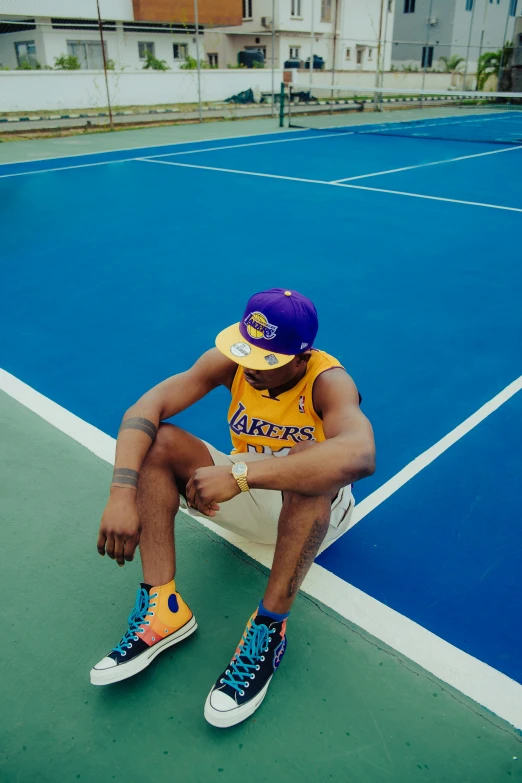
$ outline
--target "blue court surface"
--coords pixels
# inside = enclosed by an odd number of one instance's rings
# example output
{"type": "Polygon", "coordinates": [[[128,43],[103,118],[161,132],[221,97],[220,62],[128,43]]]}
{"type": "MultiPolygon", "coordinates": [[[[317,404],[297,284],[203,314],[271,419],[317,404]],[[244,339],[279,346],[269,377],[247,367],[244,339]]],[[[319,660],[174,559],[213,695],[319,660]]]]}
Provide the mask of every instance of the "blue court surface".
{"type": "MultiPolygon", "coordinates": [[[[150,386],[190,365],[212,343],[218,331],[240,317],[244,303],[253,292],[275,286],[295,288],[315,300],[321,321],[317,345],[338,357],[356,381],[376,434],[379,466],[374,476],[354,488],[358,503],[521,376],[522,330],[520,240],[522,225],[522,148],[502,144],[313,131],[309,130],[0,165],[2,248],[1,366],[43,394],[114,437],[125,408],[150,386]]],[[[518,392],[362,520],[317,560],[323,567],[481,661],[522,684],[520,552],[522,544],[519,499],[522,464],[522,397],[518,392]]],[[[226,421],[227,391],[218,391],[179,418],[180,424],[223,450],[230,450],[226,421]]]]}

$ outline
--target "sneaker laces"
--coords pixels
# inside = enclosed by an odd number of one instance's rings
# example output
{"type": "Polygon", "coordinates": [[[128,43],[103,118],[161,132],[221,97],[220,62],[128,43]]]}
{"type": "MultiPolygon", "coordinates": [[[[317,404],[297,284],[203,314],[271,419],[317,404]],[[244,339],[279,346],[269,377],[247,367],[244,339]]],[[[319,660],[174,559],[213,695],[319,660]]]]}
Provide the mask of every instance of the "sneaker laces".
{"type": "Polygon", "coordinates": [[[153,612],[149,611],[152,599],[157,597],[157,593],[151,595],[143,588],[139,588],[136,597],[135,605],[128,618],[128,623],[129,627],[119,643],[111,652],[116,652],[122,655],[126,655],[126,649],[129,648],[132,639],[137,640],[136,634],[141,631],[141,625],[150,625],[150,621],[146,620],[146,616],[153,616],[153,612]]]}
{"type": "Polygon", "coordinates": [[[269,630],[265,624],[258,625],[253,622],[246,629],[240,642],[238,651],[227,669],[220,682],[231,687],[242,695],[244,687],[248,685],[248,680],[253,679],[254,671],[259,670],[259,660],[264,660],[263,653],[268,653],[269,637],[276,630],[269,630]]]}

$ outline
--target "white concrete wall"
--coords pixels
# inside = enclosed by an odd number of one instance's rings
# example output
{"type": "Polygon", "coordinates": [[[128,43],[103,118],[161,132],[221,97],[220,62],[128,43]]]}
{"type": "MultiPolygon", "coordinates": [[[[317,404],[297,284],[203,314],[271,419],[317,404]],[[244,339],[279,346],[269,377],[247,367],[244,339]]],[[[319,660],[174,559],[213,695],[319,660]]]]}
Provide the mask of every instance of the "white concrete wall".
{"type": "MultiPolygon", "coordinates": [[[[173,51],[173,43],[187,44],[189,55],[196,58],[195,36],[190,34],[165,34],[146,31],[132,32],[124,31],[120,21],[116,26],[116,31],[104,31],[107,57],[115,61],[116,69],[141,69],[144,63],[139,58],[138,41],[155,42],[155,56],[161,60],[165,60],[170,69],[177,69],[183,64],[183,60],[174,60],[173,51]]],[[[14,42],[34,40],[36,44],[36,58],[42,66],[54,67],[56,57],[68,53],[67,41],[100,41],[98,30],[72,30],[56,29],[51,26],[51,19],[40,18],[36,29],[12,34],[4,34],[0,36],[0,65],[15,69],[17,65],[14,42]]],[[[200,34],[200,58],[205,59],[204,38],[200,34]]]]}
{"type": "MultiPolygon", "coordinates": [[[[335,73],[334,84],[356,89],[375,89],[375,74],[367,71],[343,71],[335,73]]],[[[384,76],[383,88],[409,89],[421,89],[422,73],[400,72],[386,72],[384,76]]],[[[442,90],[448,90],[452,85],[452,79],[451,74],[435,73],[427,73],[425,81],[425,89],[442,90]]],[[[329,87],[332,83],[332,73],[327,71],[319,72],[315,71],[312,85],[329,87]]],[[[309,86],[309,74],[302,70],[294,74],[294,83],[301,84],[305,86],[309,86]]]]}
{"type": "MultiPolygon", "coordinates": [[[[0,112],[62,111],[66,109],[92,109],[106,106],[105,80],[102,71],[85,71],[10,71],[0,72],[0,112]]],[[[185,71],[157,72],[150,71],[109,72],[109,87],[113,106],[148,106],[158,104],[193,103],[197,101],[197,71],[185,71]]],[[[202,70],[202,100],[207,101],[220,101],[249,88],[263,92],[271,92],[271,69],[248,69],[244,70],[202,70]]],[[[282,81],[282,71],[276,71],[276,86],[282,81]]]]}

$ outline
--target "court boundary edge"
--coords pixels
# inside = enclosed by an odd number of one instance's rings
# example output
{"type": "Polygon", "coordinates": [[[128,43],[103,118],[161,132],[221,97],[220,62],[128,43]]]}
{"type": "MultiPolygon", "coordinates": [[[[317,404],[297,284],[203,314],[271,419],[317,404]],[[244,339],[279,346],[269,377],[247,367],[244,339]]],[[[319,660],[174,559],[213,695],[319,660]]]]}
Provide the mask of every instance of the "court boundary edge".
{"type": "MultiPolygon", "coordinates": [[[[437,636],[421,626],[314,563],[305,581],[305,592],[449,685],[518,729],[522,729],[522,685],[437,636]]],[[[14,399],[109,464],[114,464],[115,439],[43,395],[0,367],[0,389],[14,399]]],[[[202,516],[197,518],[202,524],[264,566],[270,567],[272,551],[270,547],[253,544],[217,526],[202,516]]]]}

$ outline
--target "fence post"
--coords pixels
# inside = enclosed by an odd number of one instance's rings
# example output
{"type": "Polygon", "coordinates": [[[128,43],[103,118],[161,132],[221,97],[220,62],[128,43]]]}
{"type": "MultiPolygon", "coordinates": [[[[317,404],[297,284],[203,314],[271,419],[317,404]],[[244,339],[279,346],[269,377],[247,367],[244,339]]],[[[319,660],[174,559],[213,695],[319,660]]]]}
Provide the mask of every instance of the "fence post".
{"type": "Polygon", "coordinates": [[[197,76],[198,92],[198,106],[199,122],[202,122],[202,113],[201,90],[201,72],[200,63],[199,40],[199,28],[198,5],[198,0],[194,0],[194,17],[195,21],[196,43],[197,76]]]}
{"type": "Polygon", "coordinates": [[[103,33],[103,28],[100,11],[99,0],[96,0],[97,8],[99,32],[101,41],[103,62],[108,106],[110,129],[114,130],[112,110],[108,81],[107,66],[105,48],[103,33]]]}
{"type": "Polygon", "coordinates": [[[279,127],[284,127],[284,110],[285,88],[285,84],[282,80],[280,88],[280,98],[279,121],[279,127]]]}

